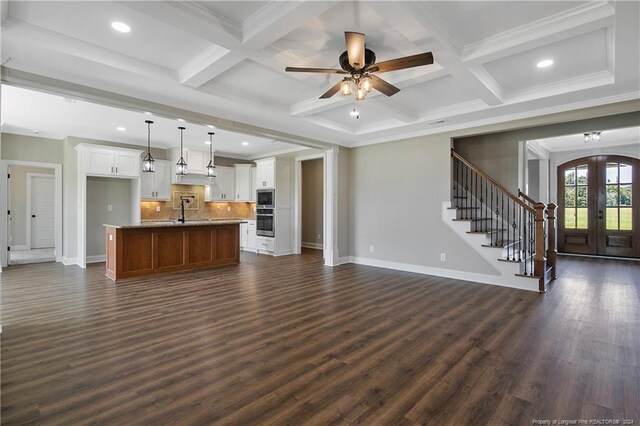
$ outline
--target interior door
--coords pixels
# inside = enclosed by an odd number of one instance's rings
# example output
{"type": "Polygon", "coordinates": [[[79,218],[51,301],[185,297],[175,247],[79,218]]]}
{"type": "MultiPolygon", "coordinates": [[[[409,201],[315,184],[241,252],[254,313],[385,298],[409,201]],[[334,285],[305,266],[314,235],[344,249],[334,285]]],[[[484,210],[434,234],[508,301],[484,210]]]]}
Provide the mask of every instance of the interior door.
{"type": "Polygon", "coordinates": [[[35,175],[30,177],[31,181],[30,200],[30,209],[31,249],[55,247],[55,224],[54,207],[55,181],[53,175],[49,176],[35,175]]]}
{"type": "Polygon", "coordinates": [[[560,252],[599,255],[634,257],[640,257],[640,209],[638,205],[640,194],[640,161],[629,157],[603,155],[581,158],[564,164],[558,167],[558,248],[560,252]]]}

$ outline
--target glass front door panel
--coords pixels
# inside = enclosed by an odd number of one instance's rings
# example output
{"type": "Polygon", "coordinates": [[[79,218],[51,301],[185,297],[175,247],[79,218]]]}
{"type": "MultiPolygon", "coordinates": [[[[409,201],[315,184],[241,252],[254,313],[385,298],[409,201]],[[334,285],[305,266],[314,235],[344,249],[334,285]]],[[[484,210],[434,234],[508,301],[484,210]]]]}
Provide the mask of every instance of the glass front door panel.
{"type": "Polygon", "coordinates": [[[633,169],[632,165],[614,162],[606,162],[606,229],[609,230],[632,230],[633,222],[632,206],[633,178],[633,169]]]}
{"type": "Polygon", "coordinates": [[[586,164],[567,169],[564,174],[565,178],[564,198],[565,216],[564,226],[568,229],[588,229],[588,169],[586,164]]]}

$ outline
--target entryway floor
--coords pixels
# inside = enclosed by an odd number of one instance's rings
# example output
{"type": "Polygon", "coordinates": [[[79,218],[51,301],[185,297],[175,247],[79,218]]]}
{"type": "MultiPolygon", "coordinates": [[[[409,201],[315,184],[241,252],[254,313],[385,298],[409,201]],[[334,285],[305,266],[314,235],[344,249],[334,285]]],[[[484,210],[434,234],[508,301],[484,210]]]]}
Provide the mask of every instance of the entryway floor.
{"type": "Polygon", "coordinates": [[[9,265],[27,264],[53,262],[55,261],[55,257],[54,248],[45,248],[41,249],[24,250],[14,251],[9,252],[9,265]]]}

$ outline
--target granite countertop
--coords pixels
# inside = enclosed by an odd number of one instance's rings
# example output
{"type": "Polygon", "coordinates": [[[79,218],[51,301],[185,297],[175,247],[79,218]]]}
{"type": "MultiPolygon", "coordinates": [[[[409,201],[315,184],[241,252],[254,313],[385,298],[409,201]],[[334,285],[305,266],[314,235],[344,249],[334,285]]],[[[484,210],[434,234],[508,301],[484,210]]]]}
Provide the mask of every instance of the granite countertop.
{"type": "Polygon", "coordinates": [[[169,220],[165,221],[144,221],[139,224],[126,224],[120,225],[104,224],[105,227],[110,227],[118,229],[131,228],[142,228],[165,227],[199,226],[223,225],[230,224],[235,224],[246,223],[248,219],[210,219],[208,220],[199,220],[187,221],[184,223],[169,220]]]}

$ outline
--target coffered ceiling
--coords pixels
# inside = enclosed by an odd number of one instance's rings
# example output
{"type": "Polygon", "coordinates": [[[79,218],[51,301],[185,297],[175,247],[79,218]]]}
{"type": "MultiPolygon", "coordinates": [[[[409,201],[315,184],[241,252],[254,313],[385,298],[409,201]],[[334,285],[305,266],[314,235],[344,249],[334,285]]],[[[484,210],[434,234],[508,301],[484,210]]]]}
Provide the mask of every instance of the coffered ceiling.
{"type": "Polygon", "coordinates": [[[156,2],[136,1],[108,2],[2,1],[2,63],[9,69],[48,77],[321,141],[353,146],[519,118],[639,98],[640,3],[635,1],[551,1],[440,2],[392,1],[195,1],[169,1],[156,2]],[[373,92],[366,100],[358,102],[359,120],[349,114],[355,103],[351,97],[317,98],[340,79],[338,75],[284,73],[285,66],[336,68],[344,47],[344,30],[366,33],[367,47],[375,52],[378,62],[432,50],[435,64],[386,74],[384,78],[402,90],[392,98],[373,92]],[[130,33],[118,33],[109,26],[115,20],[130,25],[130,33]],[[554,64],[540,69],[535,64],[549,58],[554,64]]]}

